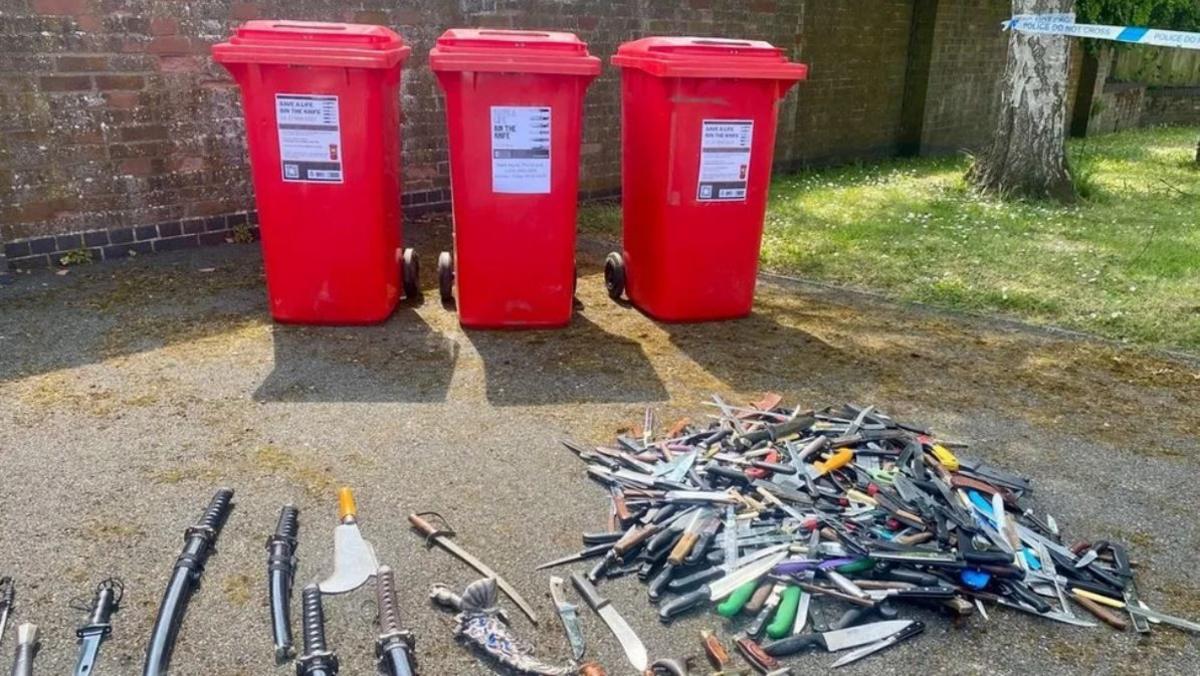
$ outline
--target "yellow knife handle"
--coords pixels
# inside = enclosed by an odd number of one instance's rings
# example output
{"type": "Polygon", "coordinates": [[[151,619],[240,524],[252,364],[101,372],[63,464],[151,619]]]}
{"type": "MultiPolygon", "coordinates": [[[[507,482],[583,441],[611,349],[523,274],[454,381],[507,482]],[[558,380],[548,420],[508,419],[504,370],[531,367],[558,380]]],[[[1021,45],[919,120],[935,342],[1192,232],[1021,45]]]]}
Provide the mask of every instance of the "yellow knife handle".
{"type": "Polygon", "coordinates": [[[931,445],[931,449],[932,453],[938,462],[948,470],[952,472],[958,471],[960,467],[959,460],[950,450],[943,446],[935,443],[931,445]]]}
{"type": "Polygon", "coordinates": [[[348,519],[356,519],[357,512],[355,499],[351,490],[349,487],[341,487],[338,492],[339,506],[339,521],[345,521],[348,519]]]}
{"type": "Polygon", "coordinates": [[[825,475],[842,468],[851,463],[854,458],[854,450],[845,448],[838,451],[827,460],[821,463],[816,464],[821,475],[825,475]]]}

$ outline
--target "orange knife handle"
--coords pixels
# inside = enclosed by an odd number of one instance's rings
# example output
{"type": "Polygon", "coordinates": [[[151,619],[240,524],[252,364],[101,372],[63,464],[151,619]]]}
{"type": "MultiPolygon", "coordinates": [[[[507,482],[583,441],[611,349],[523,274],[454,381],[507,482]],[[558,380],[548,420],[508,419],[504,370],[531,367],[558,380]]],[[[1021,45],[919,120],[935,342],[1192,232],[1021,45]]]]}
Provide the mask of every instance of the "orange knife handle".
{"type": "Polygon", "coordinates": [[[345,521],[348,519],[355,519],[357,514],[356,502],[350,487],[341,487],[338,492],[339,508],[339,521],[345,521]]]}

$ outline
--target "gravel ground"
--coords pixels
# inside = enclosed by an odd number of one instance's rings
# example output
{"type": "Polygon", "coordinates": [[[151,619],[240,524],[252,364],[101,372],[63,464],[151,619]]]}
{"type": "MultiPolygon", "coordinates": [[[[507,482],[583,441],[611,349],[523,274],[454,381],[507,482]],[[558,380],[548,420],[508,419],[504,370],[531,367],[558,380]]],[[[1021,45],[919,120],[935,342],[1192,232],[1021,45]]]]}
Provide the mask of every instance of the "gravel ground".
{"type": "MultiPolygon", "coordinates": [[[[184,533],[219,485],[237,489],[235,508],[184,623],[173,664],[177,674],[288,674],[291,666],[273,667],[266,602],[263,544],[283,503],[293,501],[302,509],[299,585],[329,572],[338,484],[356,488],[363,532],[398,574],[400,602],[425,674],[494,674],[451,638],[452,615],[429,607],[425,596],[434,581],[462,587],[475,576],[440,550],[426,550],[404,522],[409,511],[438,510],[451,519],[461,544],[491,562],[537,606],[543,622],[534,628],[512,608],[516,629],[548,661],[564,660],[569,651],[549,602],[547,575],[532,570],[538,562],[579,548],[578,533],[604,528],[607,500],[556,440],[565,436],[598,443],[637,423],[646,404],[657,408],[660,421],[708,412],[699,402],[713,392],[744,402],[770,389],[810,405],[864,402],[972,444],[976,454],[1035,479],[1037,503],[1053,513],[1071,537],[1125,539],[1138,563],[1142,596],[1158,610],[1200,617],[1200,586],[1195,577],[1200,534],[1189,493],[1197,477],[1200,366],[1193,362],[796,285],[763,282],[753,317],[723,324],[665,326],[606,299],[594,251],[581,261],[580,311],[570,329],[554,332],[466,333],[436,301],[405,305],[382,327],[320,328],[271,325],[266,310],[256,246],[230,246],[21,277],[0,294],[0,571],[19,581],[15,622],[36,621],[44,630],[38,673],[70,673],[83,612],[71,607],[107,575],[122,577],[129,591],[97,670],[102,674],[138,674],[153,616],[184,533]]],[[[1200,640],[1164,626],[1144,640],[1106,628],[1080,629],[999,610],[960,624],[916,611],[930,625],[924,636],[846,669],[843,673],[1200,673],[1200,640]]],[[[652,657],[699,655],[698,629],[721,624],[715,615],[700,612],[664,628],[634,579],[601,587],[646,642],[652,657]]],[[[328,600],[329,638],[349,675],[373,672],[372,596],[364,591],[328,600]]],[[[589,654],[619,675],[632,671],[597,616],[582,611],[589,654]]],[[[433,221],[417,243],[430,262],[446,227],[433,221]]],[[[823,653],[790,660],[800,670],[825,668],[834,658],[823,653]]],[[[15,647],[11,622],[0,657],[5,669],[15,647]]],[[[831,604],[818,609],[827,617],[843,610],[831,604]]]]}

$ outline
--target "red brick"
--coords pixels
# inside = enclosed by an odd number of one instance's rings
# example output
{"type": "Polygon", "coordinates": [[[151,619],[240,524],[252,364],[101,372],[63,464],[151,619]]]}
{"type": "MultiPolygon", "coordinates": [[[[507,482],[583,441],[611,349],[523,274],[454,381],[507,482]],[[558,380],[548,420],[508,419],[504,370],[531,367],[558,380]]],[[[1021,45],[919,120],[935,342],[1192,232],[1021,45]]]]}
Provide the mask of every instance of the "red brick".
{"type": "Polygon", "coordinates": [[[261,14],[259,8],[256,4],[248,2],[235,2],[231,8],[231,15],[233,19],[245,21],[260,18],[261,14]]]}
{"type": "Polygon", "coordinates": [[[175,171],[181,173],[193,173],[203,171],[205,167],[205,159],[201,157],[183,157],[175,160],[174,165],[175,171]]]}
{"type": "Polygon", "coordinates": [[[105,97],[109,108],[118,109],[130,109],[135,107],[139,104],[140,98],[140,94],[133,91],[116,91],[107,93],[106,92],[105,97]]]}
{"type": "Polygon", "coordinates": [[[89,4],[88,0],[33,0],[32,7],[35,13],[46,15],[65,16],[77,16],[85,13],[88,9],[89,4]]]}
{"type": "Polygon", "coordinates": [[[205,62],[201,57],[193,56],[164,56],[159,58],[159,70],[166,73],[193,73],[202,72],[205,67],[205,62]]]}
{"type": "Polygon", "coordinates": [[[153,39],[145,46],[145,51],[151,53],[163,55],[182,55],[192,53],[192,46],[190,41],[186,37],[178,36],[161,36],[153,39]]]}
{"type": "Polygon", "coordinates": [[[153,172],[153,159],[146,157],[138,157],[121,160],[118,166],[118,172],[123,175],[142,176],[150,176],[153,172]]]}
{"type": "Polygon", "coordinates": [[[152,17],[149,26],[149,31],[152,36],[166,36],[177,35],[179,31],[178,21],[172,17],[152,17]]]}
{"type": "Polygon", "coordinates": [[[79,30],[83,32],[101,32],[103,29],[103,18],[94,15],[87,14],[76,17],[76,23],[79,30]]]}
{"type": "Polygon", "coordinates": [[[119,130],[119,136],[122,141],[146,141],[167,139],[168,135],[165,127],[161,125],[139,125],[141,126],[124,127],[119,130]]]}
{"type": "Polygon", "coordinates": [[[140,75],[113,75],[95,75],[96,87],[101,91],[119,91],[141,90],[145,85],[145,79],[140,75]]]}
{"type": "Polygon", "coordinates": [[[56,61],[56,70],[62,72],[88,72],[103,71],[108,68],[109,62],[107,56],[95,55],[73,55],[71,56],[59,56],[56,61]]]}
{"type": "Polygon", "coordinates": [[[38,79],[40,88],[43,92],[56,92],[87,91],[92,89],[92,81],[90,76],[84,75],[62,75],[58,76],[44,76],[38,79]]]}

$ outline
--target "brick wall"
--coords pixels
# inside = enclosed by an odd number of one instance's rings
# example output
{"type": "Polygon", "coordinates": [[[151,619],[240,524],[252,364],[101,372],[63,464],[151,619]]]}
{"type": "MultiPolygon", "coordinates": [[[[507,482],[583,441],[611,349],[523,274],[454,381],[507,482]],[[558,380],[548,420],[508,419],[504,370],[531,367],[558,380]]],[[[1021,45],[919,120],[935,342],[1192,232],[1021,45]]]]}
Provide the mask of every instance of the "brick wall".
{"type": "MultiPolygon", "coordinates": [[[[899,146],[914,3],[926,0],[685,0],[225,0],[1,0],[0,19],[0,241],[14,266],[52,263],[65,246],[91,248],[94,258],[111,257],[132,249],[179,248],[227,238],[255,221],[238,92],[222,68],[212,62],[208,50],[242,21],[259,17],[376,23],[392,27],[414,46],[403,82],[405,206],[411,210],[443,207],[449,198],[442,103],[425,59],[437,35],[450,26],[489,26],[572,30],[589,42],[592,52],[607,60],[621,42],[649,34],[721,35],[769,40],[812,66],[811,81],[796,88],[782,104],[776,154],[781,166],[837,162],[894,154],[899,146]],[[126,248],[128,237],[147,244],[126,248]]],[[[986,137],[995,79],[1004,60],[1005,41],[996,26],[1008,11],[1008,0],[940,1],[929,67],[929,98],[920,137],[925,150],[951,152],[978,144],[986,137]]],[[[618,71],[607,65],[586,99],[582,186],[585,195],[612,194],[620,184],[618,71]]]]}
{"type": "Polygon", "coordinates": [[[963,150],[976,150],[988,141],[994,122],[994,112],[998,99],[998,78],[1003,71],[1007,57],[1007,36],[998,28],[1002,21],[1012,16],[1012,2],[999,2],[995,0],[939,0],[937,9],[924,123],[922,134],[922,152],[926,154],[954,153],[963,150]]]}

